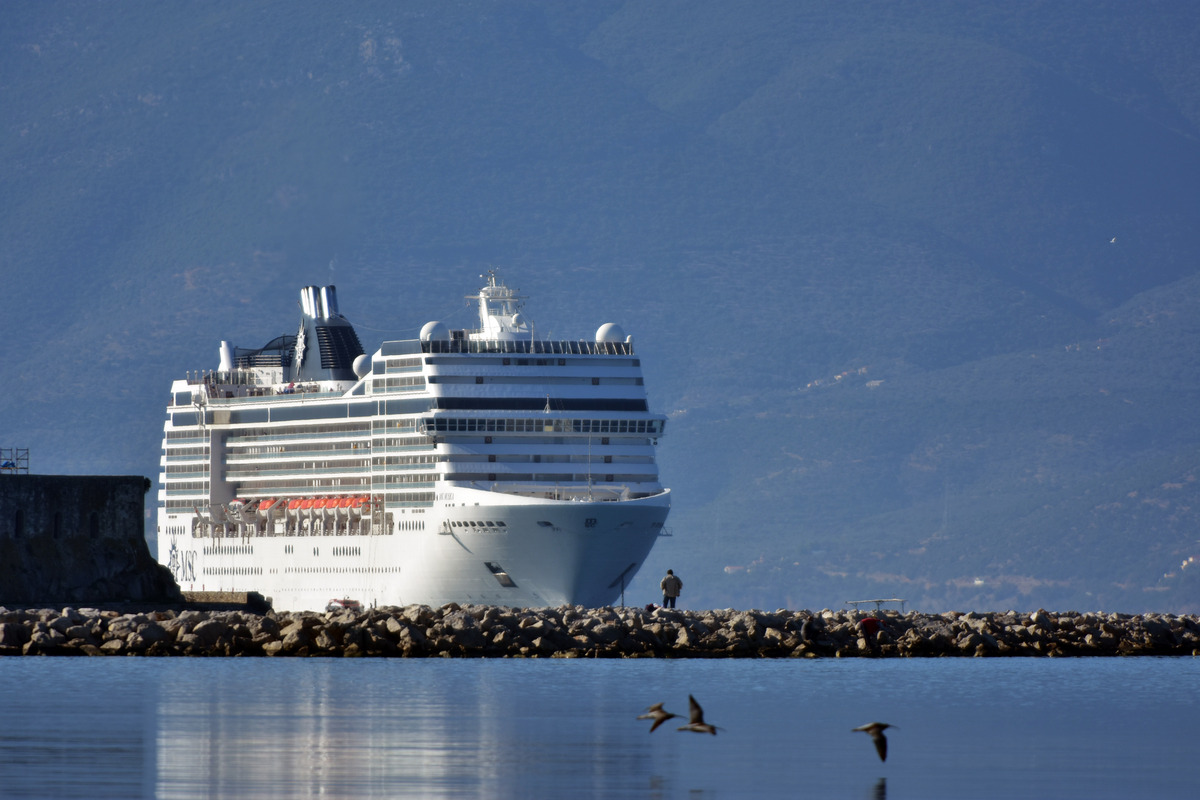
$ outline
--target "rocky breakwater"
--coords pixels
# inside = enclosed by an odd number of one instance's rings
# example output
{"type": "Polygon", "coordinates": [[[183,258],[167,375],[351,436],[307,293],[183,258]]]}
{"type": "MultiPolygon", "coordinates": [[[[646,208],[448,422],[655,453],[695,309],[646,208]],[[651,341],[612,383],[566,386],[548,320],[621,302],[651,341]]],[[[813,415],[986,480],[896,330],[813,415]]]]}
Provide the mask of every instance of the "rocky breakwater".
{"type": "Polygon", "coordinates": [[[361,612],[257,614],[245,611],[176,610],[136,613],[91,609],[0,609],[0,655],[512,657],[919,657],[1200,655],[1200,622],[1194,615],[1030,612],[865,615],[852,612],[688,610],[572,607],[527,609],[449,604],[436,609],[426,606],[388,607],[361,612]]]}

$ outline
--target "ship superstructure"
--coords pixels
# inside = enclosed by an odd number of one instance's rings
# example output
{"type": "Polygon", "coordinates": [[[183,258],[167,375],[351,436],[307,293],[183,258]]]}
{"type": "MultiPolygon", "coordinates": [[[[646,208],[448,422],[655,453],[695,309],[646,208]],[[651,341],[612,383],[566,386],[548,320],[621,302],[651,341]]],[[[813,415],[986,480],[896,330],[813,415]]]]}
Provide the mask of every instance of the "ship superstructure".
{"type": "Polygon", "coordinates": [[[416,339],[384,342],[372,355],[365,354],[353,326],[338,310],[335,287],[305,287],[301,292],[301,323],[296,335],[282,335],[256,350],[220,343],[218,368],[174,381],[164,430],[157,551],[184,591],[258,591],[283,610],[323,609],[332,598],[350,598],[369,605],[480,603],[514,606],[606,605],[617,599],[664,529],[670,492],[661,485],[653,452],[666,418],[649,411],[634,342],[615,323],[602,325],[591,340],[538,339],[522,312],[524,299],[491,273],[476,296],[480,328],[466,331],[429,321],[416,339]]]}

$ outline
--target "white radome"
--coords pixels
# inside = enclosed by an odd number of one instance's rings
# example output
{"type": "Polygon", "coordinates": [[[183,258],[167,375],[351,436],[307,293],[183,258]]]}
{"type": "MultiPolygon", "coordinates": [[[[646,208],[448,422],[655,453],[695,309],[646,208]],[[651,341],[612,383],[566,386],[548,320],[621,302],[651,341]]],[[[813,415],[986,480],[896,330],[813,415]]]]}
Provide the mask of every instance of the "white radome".
{"type": "Polygon", "coordinates": [[[598,342],[612,342],[617,343],[626,341],[626,335],[622,328],[616,323],[605,323],[599,327],[594,338],[598,342]]]}

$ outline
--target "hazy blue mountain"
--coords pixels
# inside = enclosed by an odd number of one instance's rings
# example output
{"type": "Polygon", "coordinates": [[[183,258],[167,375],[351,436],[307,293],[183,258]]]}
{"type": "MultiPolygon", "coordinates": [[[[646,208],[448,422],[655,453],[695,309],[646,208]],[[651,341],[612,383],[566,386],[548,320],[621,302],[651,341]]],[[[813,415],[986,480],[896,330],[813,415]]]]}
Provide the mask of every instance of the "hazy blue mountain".
{"type": "Polygon", "coordinates": [[[1185,2],[1055,4],[618,2],[303,3],[214,1],[200,4],[57,2],[6,5],[0,38],[0,267],[5,289],[0,446],[30,447],[34,472],[157,474],[166,389],[187,370],[215,368],[220,339],[254,347],[295,328],[298,287],[332,282],[366,346],[414,334],[430,318],[470,325],[465,296],[490,265],[529,295],[537,329],[584,337],[609,320],[636,336],[654,406],[671,415],[659,462],[675,497],[670,527],[625,598],[648,603],[668,565],[683,575],[685,606],[837,607],[850,598],[903,597],[915,608],[1035,608],[1200,611],[1200,550],[1200,340],[1200,10],[1185,2]]]}

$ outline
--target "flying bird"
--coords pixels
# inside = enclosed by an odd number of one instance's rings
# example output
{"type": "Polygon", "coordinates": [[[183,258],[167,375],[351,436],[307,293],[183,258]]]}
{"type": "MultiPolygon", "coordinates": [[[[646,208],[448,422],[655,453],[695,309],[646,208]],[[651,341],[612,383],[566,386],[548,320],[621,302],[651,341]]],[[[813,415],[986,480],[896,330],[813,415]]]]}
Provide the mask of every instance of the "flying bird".
{"type": "Polygon", "coordinates": [[[853,729],[851,731],[859,731],[868,733],[874,742],[875,747],[881,761],[886,761],[887,751],[887,741],[883,733],[884,730],[890,727],[896,727],[885,723],[873,722],[853,729]]]}
{"type": "Polygon", "coordinates": [[[659,702],[651,706],[646,709],[647,713],[638,716],[637,719],[653,719],[654,722],[649,730],[651,733],[664,722],[669,719],[680,716],[663,709],[663,703],[659,702]]]}
{"type": "Polygon", "coordinates": [[[719,728],[704,722],[702,708],[695,700],[693,696],[689,694],[689,723],[676,729],[679,731],[690,731],[700,733],[710,733],[714,736],[719,728]]]}
{"type": "Polygon", "coordinates": [[[1118,238],[1114,237],[1110,240],[1110,244],[1114,243],[1118,240],[1116,239],[1118,238]]]}

